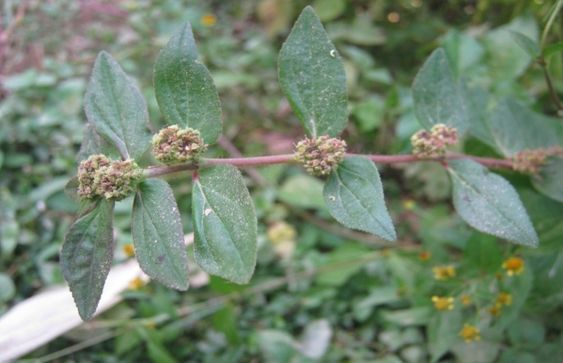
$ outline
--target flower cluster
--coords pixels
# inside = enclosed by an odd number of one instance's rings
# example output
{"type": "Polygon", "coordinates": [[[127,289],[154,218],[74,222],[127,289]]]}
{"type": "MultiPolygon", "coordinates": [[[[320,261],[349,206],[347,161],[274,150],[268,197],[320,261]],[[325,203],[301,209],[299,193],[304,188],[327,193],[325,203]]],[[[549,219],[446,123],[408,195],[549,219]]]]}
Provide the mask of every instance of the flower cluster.
{"type": "Polygon", "coordinates": [[[459,331],[459,336],[463,338],[466,342],[479,341],[480,339],[480,331],[476,326],[469,324],[464,324],[464,325],[460,332],[459,331]]]}
{"type": "Polygon", "coordinates": [[[180,129],[176,124],[163,129],[152,138],[153,152],[156,159],[166,164],[172,164],[197,161],[200,155],[207,150],[207,146],[201,137],[199,131],[189,128],[180,129]]]}
{"type": "Polygon", "coordinates": [[[507,272],[505,273],[509,276],[521,275],[524,270],[524,261],[522,258],[518,257],[510,257],[503,262],[502,267],[507,272]]]}
{"type": "Polygon", "coordinates": [[[454,299],[455,298],[451,297],[432,296],[432,301],[434,305],[435,308],[440,311],[451,310],[453,310],[454,306],[454,299]]]}
{"type": "Polygon", "coordinates": [[[78,191],[79,196],[86,199],[91,199],[97,197],[101,197],[112,200],[120,200],[128,196],[135,190],[136,186],[143,178],[142,171],[136,163],[132,160],[117,161],[111,160],[104,155],[96,154],[81,162],[78,169],[78,180],[79,184],[78,191]]]}
{"type": "Polygon", "coordinates": [[[450,278],[452,278],[456,276],[456,271],[454,266],[448,265],[446,266],[437,266],[432,269],[433,270],[434,278],[437,280],[446,280],[450,278]]]}
{"type": "Polygon", "coordinates": [[[331,138],[328,136],[321,136],[317,138],[305,138],[298,143],[295,148],[295,160],[301,163],[309,174],[316,176],[327,176],[343,160],[346,150],[346,142],[336,138],[331,138]]]}
{"type": "Polygon", "coordinates": [[[519,172],[533,174],[537,174],[540,170],[543,165],[545,165],[547,158],[558,155],[560,156],[563,155],[563,148],[559,147],[553,147],[549,148],[538,149],[528,150],[524,150],[519,152],[512,157],[512,166],[514,170],[519,172]]]}
{"type": "Polygon", "coordinates": [[[446,147],[457,143],[458,140],[457,129],[441,124],[435,124],[430,131],[424,130],[419,131],[411,137],[411,143],[413,147],[413,154],[421,158],[434,158],[444,156],[446,151],[446,147]]]}

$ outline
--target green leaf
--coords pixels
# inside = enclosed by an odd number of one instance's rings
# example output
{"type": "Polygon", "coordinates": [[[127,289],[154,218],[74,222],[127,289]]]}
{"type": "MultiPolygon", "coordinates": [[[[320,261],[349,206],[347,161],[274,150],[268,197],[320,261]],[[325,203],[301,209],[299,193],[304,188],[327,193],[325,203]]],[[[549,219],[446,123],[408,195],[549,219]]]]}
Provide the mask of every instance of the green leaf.
{"type": "Polygon", "coordinates": [[[412,86],[412,90],[415,106],[416,115],[420,123],[426,128],[430,128],[434,125],[440,123],[455,127],[459,133],[463,133],[469,127],[468,110],[468,106],[466,102],[462,84],[456,81],[445,52],[443,48],[438,48],[431,54],[417,74],[412,86]]]}
{"type": "Polygon", "coordinates": [[[510,34],[516,43],[533,58],[539,56],[540,52],[539,46],[538,46],[537,42],[533,40],[528,36],[517,31],[510,30],[510,34]]]}
{"type": "Polygon", "coordinates": [[[278,199],[294,207],[320,210],[325,209],[325,205],[322,194],[323,188],[323,183],[318,179],[306,174],[298,174],[287,179],[278,190],[278,199]]]}
{"type": "Polygon", "coordinates": [[[548,45],[545,47],[543,52],[546,59],[553,55],[563,51],[563,42],[559,42],[557,43],[556,43],[548,45]]]}
{"type": "Polygon", "coordinates": [[[480,233],[474,233],[472,237],[467,242],[464,251],[464,259],[466,260],[469,267],[480,269],[484,272],[493,274],[494,272],[498,271],[498,267],[502,264],[502,252],[495,238],[491,236],[484,235],[480,233]]]}
{"type": "Polygon", "coordinates": [[[496,144],[497,149],[505,156],[511,156],[522,150],[529,149],[543,148],[551,146],[555,146],[559,144],[558,133],[556,126],[560,121],[556,119],[548,117],[533,111],[519,102],[512,99],[505,99],[498,104],[492,112],[490,119],[490,129],[496,144]]]}
{"type": "Polygon", "coordinates": [[[322,135],[338,136],[346,126],[347,120],[347,101],[346,78],[343,63],[337,51],[327,35],[319,19],[311,7],[307,6],[301,13],[280,52],[278,61],[280,86],[290,103],[293,110],[304,126],[308,134],[314,137],[322,135]]]}
{"type": "Polygon", "coordinates": [[[2,304],[8,301],[13,298],[16,292],[15,286],[12,280],[9,275],[2,273],[0,273],[0,304],[2,304]]]}
{"type": "Polygon", "coordinates": [[[179,32],[175,33],[166,46],[161,52],[156,62],[154,74],[155,92],[158,104],[168,123],[199,130],[206,143],[214,143],[222,133],[221,107],[218,95],[212,78],[208,70],[198,58],[198,52],[190,24],[186,23],[179,32]]]}
{"type": "Polygon", "coordinates": [[[319,18],[324,21],[328,21],[332,20],[336,18],[343,13],[346,9],[346,2],[343,0],[315,0],[313,6],[317,11],[319,18]]]}
{"type": "Polygon", "coordinates": [[[557,201],[563,202],[563,157],[553,157],[548,159],[546,164],[541,168],[540,173],[532,178],[532,182],[535,188],[543,194],[557,201]]]}
{"type": "Polygon", "coordinates": [[[331,174],[324,187],[323,194],[330,213],[337,221],[350,228],[368,232],[390,241],[396,240],[396,233],[385,204],[382,185],[378,171],[374,164],[369,159],[355,156],[346,158],[331,174]]]}
{"type": "Polygon", "coordinates": [[[103,287],[111,266],[114,246],[112,226],[113,212],[113,203],[102,198],[84,210],[80,216],[72,225],[67,233],[60,257],[62,273],[69,285],[80,315],[83,320],[90,319],[94,314],[102,293],[103,287]]]}
{"type": "Polygon", "coordinates": [[[87,159],[90,156],[96,154],[103,154],[112,158],[118,158],[118,154],[116,153],[116,149],[102,138],[100,136],[96,131],[92,124],[88,123],[85,128],[84,134],[80,148],[77,156],[77,160],[80,161],[87,159]]]}
{"type": "Polygon", "coordinates": [[[449,162],[449,171],[453,185],[453,200],[454,206],[459,215],[470,225],[477,230],[524,245],[534,247],[538,245],[538,237],[523,205],[517,193],[510,183],[500,176],[490,172],[486,168],[471,160],[455,160],[449,162]]]}
{"type": "Polygon", "coordinates": [[[117,62],[107,52],[101,51],[97,57],[87,89],[85,97],[85,112],[89,122],[93,124],[97,132],[115,146],[123,158],[138,158],[146,151],[150,144],[150,136],[147,129],[148,121],[148,114],[146,104],[139,90],[128,77],[117,62]]]}
{"type": "Polygon", "coordinates": [[[257,222],[253,203],[243,178],[237,168],[230,166],[219,166],[202,170],[199,179],[194,182],[192,207],[194,219],[195,239],[195,258],[197,263],[210,274],[219,276],[236,283],[242,284],[248,282],[253,274],[256,262],[257,246],[257,222]]]}
{"type": "Polygon", "coordinates": [[[436,362],[459,341],[458,333],[462,327],[462,315],[459,309],[445,312],[437,312],[430,320],[428,327],[428,346],[431,357],[431,362],[436,362]]]}
{"type": "Polygon", "coordinates": [[[173,193],[169,185],[164,181],[157,179],[150,179],[141,183],[134,200],[132,216],[132,235],[135,248],[136,256],[143,271],[151,277],[169,287],[183,291],[188,289],[188,268],[187,253],[184,241],[181,219],[173,193]]]}

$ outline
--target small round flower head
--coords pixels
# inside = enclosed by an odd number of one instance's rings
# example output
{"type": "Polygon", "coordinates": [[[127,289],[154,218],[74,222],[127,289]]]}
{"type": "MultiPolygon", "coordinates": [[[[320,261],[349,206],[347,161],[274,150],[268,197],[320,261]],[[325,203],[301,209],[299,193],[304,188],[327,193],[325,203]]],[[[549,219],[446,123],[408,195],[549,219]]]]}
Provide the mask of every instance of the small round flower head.
{"type": "Polygon", "coordinates": [[[199,131],[189,128],[180,129],[176,124],[163,129],[152,138],[153,153],[157,160],[166,164],[172,164],[197,161],[200,155],[207,150],[207,146],[201,137],[199,131]]]}
{"type": "Polygon", "coordinates": [[[457,129],[441,124],[435,124],[430,131],[424,130],[419,131],[411,137],[411,143],[413,147],[413,154],[414,154],[421,158],[433,158],[445,156],[447,146],[455,145],[458,140],[457,129]]]}
{"type": "Polygon", "coordinates": [[[78,180],[79,184],[78,191],[78,195],[83,198],[90,199],[96,197],[98,186],[97,173],[102,169],[110,165],[111,160],[104,155],[100,154],[92,155],[87,159],[81,162],[78,169],[78,180]]]}
{"type": "Polygon", "coordinates": [[[454,306],[454,299],[453,297],[449,297],[433,296],[432,299],[434,306],[438,311],[453,310],[454,306]]]}
{"type": "Polygon", "coordinates": [[[494,304],[488,308],[488,312],[494,317],[498,317],[502,312],[502,304],[496,303],[494,304]]]}
{"type": "Polygon", "coordinates": [[[113,200],[121,200],[134,192],[136,186],[142,178],[142,171],[133,160],[117,161],[113,161],[102,155],[93,155],[80,163],[78,173],[78,180],[79,182],[78,193],[82,198],[89,199],[97,197],[102,197],[113,200]]]}
{"type": "Polygon", "coordinates": [[[502,267],[505,271],[506,269],[506,274],[509,276],[519,275],[523,273],[524,269],[524,261],[522,258],[518,257],[510,257],[503,262],[502,267]]]}
{"type": "Polygon", "coordinates": [[[446,280],[450,278],[452,278],[456,276],[456,271],[454,266],[448,265],[446,266],[437,266],[432,269],[433,270],[434,278],[437,280],[446,280]]]}
{"type": "Polygon", "coordinates": [[[101,171],[97,176],[99,181],[97,193],[107,199],[116,200],[121,200],[128,196],[134,192],[137,184],[142,180],[142,171],[134,161],[129,159],[130,160],[118,161],[113,161],[110,165],[105,168],[101,169],[101,171]]]}
{"type": "Polygon", "coordinates": [[[497,297],[496,302],[496,304],[509,306],[510,305],[512,304],[512,296],[510,293],[504,292],[500,292],[497,297]]]}
{"type": "Polygon", "coordinates": [[[480,339],[480,331],[476,326],[469,324],[464,324],[464,325],[460,332],[459,331],[459,336],[464,339],[465,342],[479,341],[480,339]]]}
{"type": "Polygon", "coordinates": [[[331,173],[343,159],[346,151],[346,142],[336,138],[331,138],[328,136],[321,136],[317,138],[306,138],[300,141],[295,148],[295,160],[301,163],[309,174],[316,176],[325,176],[331,173]]]}
{"type": "Polygon", "coordinates": [[[524,150],[517,153],[512,157],[512,165],[514,170],[519,172],[531,174],[538,174],[542,166],[544,166],[547,162],[549,157],[558,156],[563,156],[563,148],[557,146],[553,146],[555,147],[536,149],[524,150]]]}

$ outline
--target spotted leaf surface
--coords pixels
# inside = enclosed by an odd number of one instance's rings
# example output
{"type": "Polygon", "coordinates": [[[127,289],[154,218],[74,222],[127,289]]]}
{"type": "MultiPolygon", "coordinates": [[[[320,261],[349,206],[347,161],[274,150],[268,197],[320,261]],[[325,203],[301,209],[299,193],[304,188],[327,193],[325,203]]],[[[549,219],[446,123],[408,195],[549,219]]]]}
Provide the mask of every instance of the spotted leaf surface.
{"type": "Polygon", "coordinates": [[[150,136],[147,128],[148,122],[148,114],[146,105],[143,97],[137,88],[110,54],[102,51],[97,58],[89,81],[85,98],[85,112],[89,122],[93,125],[98,134],[115,146],[123,158],[139,158],[148,148],[150,144],[150,136]]]}
{"type": "Polygon", "coordinates": [[[323,194],[330,213],[337,221],[350,228],[367,232],[390,241],[396,240],[396,233],[392,221],[385,204],[382,185],[377,168],[369,159],[355,156],[346,158],[331,174],[324,187],[323,194]]]}
{"type": "Polygon", "coordinates": [[[256,262],[257,244],[256,246],[257,222],[254,207],[249,193],[242,176],[236,168],[231,166],[218,166],[201,171],[199,180],[194,183],[192,198],[195,234],[195,254],[196,262],[208,273],[219,276],[236,283],[242,284],[248,282],[252,276],[256,262]]]}
{"type": "Polygon", "coordinates": [[[280,52],[278,62],[280,86],[290,103],[293,110],[302,123],[309,135],[314,137],[323,135],[338,136],[346,126],[347,118],[347,101],[346,78],[343,63],[337,51],[325,31],[319,19],[312,8],[308,6],[301,13],[280,52]]]}
{"type": "Polygon", "coordinates": [[[412,86],[412,92],[414,100],[417,119],[426,128],[431,128],[433,125],[441,123],[455,128],[461,133],[465,132],[469,125],[469,121],[468,116],[470,113],[468,102],[465,95],[463,85],[455,79],[444,49],[439,48],[431,54],[417,74],[412,86]]]}
{"type": "Polygon", "coordinates": [[[538,237],[523,205],[516,191],[508,181],[477,163],[470,160],[455,160],[449,162],[449,172],[453,185],[453,200],[454,206],[459,215],[470,225],[480,231],[520,244],[531,246],[538,246],[538,237]]]}
{"type": "Polygon", "coordinates": [[[181,219],[173,193],[169,185],[164,181],[156,179],[145,180],[140,186],[134,200],[132,216],[132,233],[136,256],[143,271],[151,277],[169,287],[179,290],[188,290],[188,268],[187,253],[183,235],[181,219]]]}
{"type": "Polygon", "coordinates": [[[187,22],[179,32],[174,35],[166,46],[161,52],[156,62],[154,80],[156,97],[160,108],[168,123],[199,130],[203,139],[207,143],[214,143],[220,135],[222,130],[220,101],[210,73],[198,58],[198,53],[191,27],[187,22]]]}
{"type": "Polygon", "coordinates": [[[103,199],[89,205],[72,225],[67,233],[60,257],[62,273],[68,283],[80,315],[83,320],[90,319],[94,314],[102,293],[103,287],[111,266],[114,248],[112,227],[113,209],[113,203],[103,199]]]}

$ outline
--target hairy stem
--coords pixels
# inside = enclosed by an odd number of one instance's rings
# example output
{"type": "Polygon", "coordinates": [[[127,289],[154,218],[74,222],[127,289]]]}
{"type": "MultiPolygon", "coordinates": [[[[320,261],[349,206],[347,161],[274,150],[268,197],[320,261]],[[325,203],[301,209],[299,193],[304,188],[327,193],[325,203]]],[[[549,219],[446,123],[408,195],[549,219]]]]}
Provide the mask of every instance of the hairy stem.
{"type": "MultiPolygon", "coordinates": [[[[242,168],[247,167],[263,166],[279,164],[295,163],[294,154],[282,154],[280,155],[273,155],[246,157],[228,158],[201,158],[199,165],[193,164],[182,164],[170,166],[158,166],[150,167],[144,170],[145,177],[156,177],[183,171],[199,169],[197,167],[206,167],[216,165],[231,165],[242,168]]],[[[449,160],[466,159],[471,159],[487,167],[498,168],[512,169],[512,161],[509,159],[503,159],[479,157],[464,154],[454,153],[449,153],[440,158],[424,159],[411,154],[399,155],[356,154],[348,153],[347,156],[361,156],[366,157],[378,164],[393,164],[410,163],[428,161],[433,161],[443,163],[449,160]]]]}

